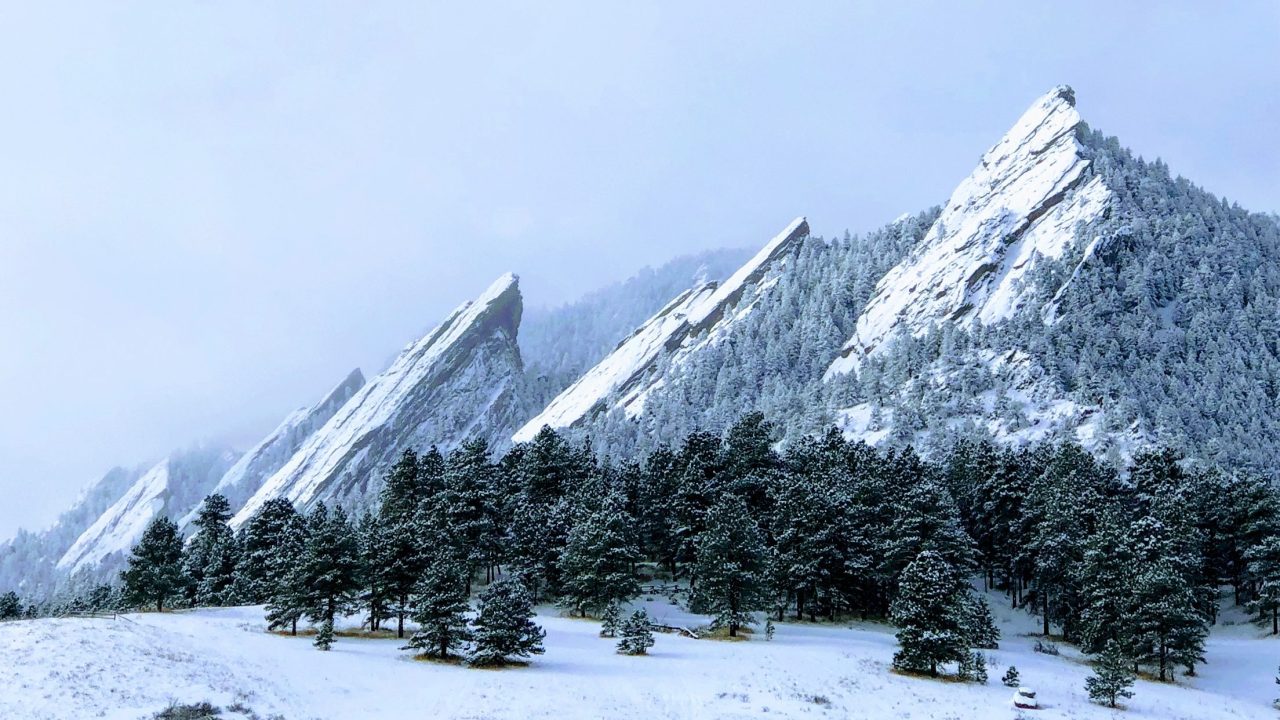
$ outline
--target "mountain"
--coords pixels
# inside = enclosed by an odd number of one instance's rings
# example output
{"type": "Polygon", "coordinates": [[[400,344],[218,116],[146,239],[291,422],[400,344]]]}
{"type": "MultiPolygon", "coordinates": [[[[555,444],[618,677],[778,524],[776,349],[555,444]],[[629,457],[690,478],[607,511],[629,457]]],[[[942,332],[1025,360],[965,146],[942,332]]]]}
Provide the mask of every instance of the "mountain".
{"type": "Polygon", "coordinates": [[[776,275],[798,242],[810,232],[805,218],[797,218],[722,284],[712,281],[683,292],[621,342],[609,355],[551,401],[549,405],[514,434],[513,441],[528,441],[544,426],[559,429],[577,425],[591,413],[618,410],[632,418],[642,412],[647,395],[660,383],[662,373],[679,367],[684,359],[719,341],[725,331],[749,313],[776,282],[776,275]]]}
{"type": "Polygon", "coordinates": [[[383,471],[407,449],[423,449],[433,444],[447,450],[476,435],[501,444],[517,404],[516,396],[523,367],[516,340],[523,306],[516,275],[504,275],[473,301],[461,305],[441,325],[404,349],[388,369],[360,388],[320,429],[310,436],[284,466],[268,478],[232,520],[235,526],[244,523],[267,499],[285,497],[302,507],[317,501],[357,505],[372,497],[383,471]]]}
{"type": "MultiPolygon", "coordinates": [[[[233,511],[242,507],[262,486],[265,481],[288,462],[308,438],[327,422],[366,382],[359,368],[353,370],[321,400],[309,408],[300,408],[289,414],[276,429],[243,455],[222,477],[210,492],[221,494],[227,498],[233,511]]],[[[195,518],[198,507],[181,519],[180,526],[187,527],[195,518]]]]}
{"type": "Polygon", "coordinates": [[[37,531],[20,530],[15,537],[0,544],[0,587],[16,588],[25,595],[38,597],[51,592],[55,589],[61,576],[55,569],[56,563],[85,530],[122,496],[147,469],[148,465],[133,468],[113,468],[102,477],[84,489],[68,510],[64,511],[50,527],[37,531]]]}
{"type": "Polygon", "coordinates": [[[863,357],[883,349],[897,333],[925,334],[933,324],[952,323],[968,329],[980,323],[989,325],[1012,317],[1026,301],[1025,280],[1044,259],[1060,259],[1073,241],[1075,227],[1098,220],[1107,210],[1114,196],[1099,176],[1088,173],[1090,164],[1076,135],[1082,121],[1075,107],[1074,92],[1067,86],[1059,86],[1035,102],[1004,137],[983,156],[976,170],[958,186],[922,242],[906,259],[883,276],[858,320],[856,330],[828,371],[827,378],[857,369],[863,357]]]}
{"type": "MultiPolygon", "coordinates": [[[[835,424],[851,438],[896,445],[913,444],[925,452],[966,436],[1016,444],[1069,438],[1118,463],[1146,443],[1166,444],[1199,461],[1274,475],[1280,460],[1280,233],[1275,215],[1252,213],[1171,174],[1164,162],[1143,160],[1083,121],[1070,88],[1061,85],[1038,99],[988,151],[942,207],[907,216],[863,236],[804,239],[768,294],[746,316],[676,362],[644,361],[643,393],[630,396],[625,355],[605,360],[522,430],[521,439],[539,422],[557,426],[613,456],[642,452],[700,429],[719,433],[748,411],[764,411],[784,444],[835,424]],[[584,412],[602,395],[617,412],[584,412]]],[[[680,324],[662,314],[637,331],[636,346],[663,334],[660,323],[680,324]]],[[[666,311],[671,315],[698,301],[682,295],[666,311]]]]}
{"type": "Polygon", "coordinates": [[[171,517],[182,517],[198,505],[239,456],[227,447],[205,446],[174,453],[152,467],[140,477],[82,533],[56,563],[56,569],[71,574],[90,570],[99,575],[105,575],[112,569],[118,569],[120,562],[141,536],[152,519],[162,514],[171,517]]]}

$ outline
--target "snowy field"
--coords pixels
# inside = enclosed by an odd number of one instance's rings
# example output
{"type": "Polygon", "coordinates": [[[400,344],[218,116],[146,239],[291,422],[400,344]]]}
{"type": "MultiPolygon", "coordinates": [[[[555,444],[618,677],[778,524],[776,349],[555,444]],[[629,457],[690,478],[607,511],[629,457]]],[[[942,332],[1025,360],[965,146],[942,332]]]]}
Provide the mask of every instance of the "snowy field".
{"type": "MultiPolygon", "coordinates": [[[[697,640],[662,633],[648,658],[614,655],[612,641],[597,637],[597,622],[560,617],[555,609],[545,607],[539,620],[547,630],[546,653],[524,668],[480,670],[413,660],[396,639],[341,638],[329,654],[313,650],[308,639],[266,634],[260,607],[127,616],[120,619],[54,619],[0,623],[0,719],[102,718],[145,719],[172,702],[191,703],[207,700],[224,707],[238,701],[263,717],[278,713],[288,720],[388,718],[556,718],[560,720],[615,718],[853,718],[918,719],[1019,718],[1148,718],[1200,720],[1277,717],[1270,703],[1280,689],[1272,683],[1280,645],[1247,624],[1216,628],[1208,644],[1208,662],[1197,679],[1179,677],[1177,686],[1139,680],[1125,712],[1089,704],[1083,688],[1089,669],[1066,646],[1059,657],[1033,653],[1035,618],[1001,609],[999,596],[991,597],[1005,633],[986,687],[902,676],[889,672],[895,644],[890,628],[877,625],[780,624],[772,643],[759,636],[745,642],[697,640]],[[1035,687],[1045,707],[1037,712],[1016,711],[999,679],[1009,664],[1017,665],[1024,684],[1035,687]]],[[[684,624],[699,622],[664,603],[645,603],[657,622],[684,624]]]]}

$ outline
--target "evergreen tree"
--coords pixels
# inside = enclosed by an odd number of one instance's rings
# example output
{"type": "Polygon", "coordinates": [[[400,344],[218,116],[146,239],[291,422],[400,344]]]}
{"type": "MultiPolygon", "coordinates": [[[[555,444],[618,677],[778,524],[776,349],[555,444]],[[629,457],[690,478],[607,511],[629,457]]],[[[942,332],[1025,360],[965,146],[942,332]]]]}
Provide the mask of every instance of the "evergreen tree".
{"type": "Polygon", "coordinates": [[[389,609],[397,619],[397,637],[404,638],[404,620],[410,608],[409,601],[425,569],[427,561],[423,548],[425,540],[432,547],[439,549],[443,528],[432,526],[433,517],[420,514],[438,488],[438,477],[443,474],[443,461],[435,447],[421,457],[407,449],[388,474],[380,495],[380,504],[376,522],[378,530],[376,538],[365,536],[367,582],[371,592],[385,597],[391,604],[389,609]]]}
{"type": "Polygon", "coordinates": [[[714,615],[714,627],[728,627],[730,637],[736,636],[739,628],[753,624],[752,612],[761,608],[766,595],[767,583],[765,549],[759,528],[748,514],[745,502],[734,496],[725,496],[706,514],[706,527],[698,539],[696,571],[699,582],[695,590],[694,604],[699,610],[714,615]]]}
{"type": "Polygon", "coordinates": [[[646,612],[643,608],[634,612],[624,623],[621,630],[621,638],[617,645],[617,653],[631,655],[645,655],[650,647],[654,645],[654,639],[649,618],[646,612]]]}
{"type": "Polygon", "coordinates": [[[1134,683],[1135,677],[1132,667],[1133,661],[1122,653],[1119,643],[1113,640],[1108,642],[1105,649],[1095,665],[1094,675],[1086,679],[1086,689],[1091,700],[1115,708],[1119,698],[1129,698],[1134,695],[1129,689],[1134,683]]]}
{"type": "Polygon", "coordinates": [[[514,658],[522,658],[544,653],[542,642],[546,632],[531,620],[535,614],[527,591],[517,579],[503,578],[492,583],[479,597],[478,612],[472,623],[473,642],[466,660],[467,664],[473,666],[492,666],[506,664],[514,658]]]}
{"type": "Polygon", "coordinates": [[[895,667],[912,672],[927,672],[936,678],[939,665],[964,660],[968,654],[968,639],[965,627],[968,611],[963,580],[957,570],[935,551],[926,550],[907,566],[902,575],[899,590],[891,609],[891,620],[899,629],[896,635],[900,648],[892,660],[895,667]]]}
{"type": "Polygon", "coordinates": [[[303,529],[302,519],[289,501],[283,498],[274,498],[264,503],[242,527],[239,538],[240,556],[236,569],[233,593],[245,603],[259,604],[268,602],[293,568],[297,565],[301,553],[303,529]]]}
{"type": "Polygon", "coordinates": [[[959,663],[958,676],[963,680],[975,682],[979,684],[986,684],[988,680],[988,674],[986,664],[986,659],[981,652],[973,651],[965,653],[959,663]]]}
{"type": "Polygon", "coordinates": [[[289,628],[291,634],[297,636],[297,624],[308,608],[308,587],[303,562],[306,550],[309,528],[306,521],[287,500],[276,498],[265,503],[262,509],[250,520],[245,539],[246,549],[245,554],[251,569],[250,576],[250,587],[265,593],[268,629],[289,628]]]}
{"type": "Polygon", "coordinates": [[[233,598],[232,585],[236,575],[237,549],[234,536],[228,524],[232,514],[227,499],[218,493],[206,497],[194,522],[197,529],[186,550],[184,569],[190,581],[188,599],[194,604],[204,606],[216,606],[226,604],[233,598]]]}
{"type": "Polygon", "coordinates": [[[470,637],[467,615],[470,609],[466,592],[465,564],[442,553],[430,561],[413,597],[414,612],[412,618],[420,626],[407,645],[407,649],[414,649],[429,657],[446,658],[455,650],[463,646],[470,637]]]}
{"type": "Polygon", "coordinates": [[[619,604],[615,601],[611,601],[606,607],[601,619],[601,625],[600,636],[612,638],[616,636],[622,623],[621,612],[619,604]]]}
{"type": "Polygon", "coordinates": [[[967,607],[965,630],[970,647],[985,649],[998,649],[1000,634],[985,598],[967,592],[964,596],[967,607]]]}
{"type": "Polygon", "coordinates": [[[1019,674],[1015,666],[1010,665],[1008,669],[1001,679],[1002,684],[1008,687],[1018,687],[1020,684],[1020,679],[1019,674]]]}
{"type": "Polygon", "coordinates": [[[183,571],[183,542],[175,523],[166,517],[157,517],[148,526],[138,544],[134,547],[126,569],[121,574],[125,602],[133,607],[154,602],[157,612],[163,611],[166,602],[180,598],[187,581],[183,571]]]}
{"type": "Polygon", "coordinates": [[[640,556],[634,541],[634,521],[625,510],[623,497],[616,491],[607,495],[599,510],[586,514],[570,532],[563,556],[560,561],[562,605],[573,609],[583,616],[603,609],[611,603],[628,600],[640,591],[632,569],[640,556]]]}
{"type": "Polygon", "coordinates": [[[382,622],[396,614],[388,607],[394,598],[387,581],[386,564],[394,561],[387,548],[387,531],[380,516],[366,510],[361,516],[355,528],[359,562],[360,599],[368,611],[367,625],[372,633],[379,630],[382,622]]]}
{"type": "Polygon", "coordinates": [[[318,503],[307,518],[307,538],[299,569],[300,585],[305,591],[305,613],[311,622],[332,624],[337,616],[353,609],[359,587],[359,572],[360,568],[358,546],[354,530],[344,511],[339,507],[330,513],[324,503],[318,503]]]}
{"type": "Polygon", "coordinates": [[[22,614],[22,608],[20,600],[15,592],[9,591],[0,596],[0,620],[10,620],[19,618],[22,614]]]}
{"type": "Polygon", "coordinates": [[[313,642],[314,647],[323,651],[329,651],[334,641],[334,620],[330,617],[325,617],[321,622],[313,642]]]}
{"type": "Polygon", "coordinates": [[[1249,610],[1257,615],[1259,623],[1270,623],[1272,636],[1280,633],[1280,536],[1272,536],[1262,540],[1247,550],[1244,557],[1249,577],[1253,579],[1253,597],[1248,606],[1249,610]]]}
{"type": "Polygon", "coordinates": [[[503,535],[498,495],[496,467],[490,461],[488,444],[483,439],[466,442],[447,457],[443,490],[435,500],[439,503],[449,546],[457,557],[464,558],[468,568],[468,592],[471,578],[478,570],[486,570],[486,580],[492,579],[499,557],[503,535]]]}

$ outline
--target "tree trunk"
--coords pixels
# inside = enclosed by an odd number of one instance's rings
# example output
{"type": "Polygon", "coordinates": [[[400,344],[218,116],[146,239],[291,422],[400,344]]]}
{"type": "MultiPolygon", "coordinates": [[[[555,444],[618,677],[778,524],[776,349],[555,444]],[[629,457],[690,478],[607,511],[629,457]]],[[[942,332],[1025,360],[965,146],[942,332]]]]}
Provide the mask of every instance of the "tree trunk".
{"type": "Polygon", "coordinates": [[[1042,590],[1043,628],[1043,634],[1048,638],[1050,634],[1049,605],[1048,592],[1042,590]]]}
{"type": "Polygon", "coordinates": [[[803,620],[804,608],[804,590],[797,590],[796,595],[796,614],[795,619],[799,621],[803,620]]]}
{"type": "Polygon", "coordinates": [[[297,616],[292,619],[291,635],[297,637],[297,616]]]}

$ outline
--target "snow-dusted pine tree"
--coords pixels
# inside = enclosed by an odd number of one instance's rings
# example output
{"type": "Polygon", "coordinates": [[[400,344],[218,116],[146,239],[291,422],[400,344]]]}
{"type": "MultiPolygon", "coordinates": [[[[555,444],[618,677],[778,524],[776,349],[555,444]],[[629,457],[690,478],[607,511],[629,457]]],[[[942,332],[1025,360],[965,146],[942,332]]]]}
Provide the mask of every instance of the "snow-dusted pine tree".
{"type": "Polygon", "coordinates": [[[464,645],[471,635],[467,619],[470,608],[466,592],[466,565],[442,553],[431,559],[412,599],[414,609],[412,618],[420,627],[408,642],[407,649],[417,650],[428,657],[445,658],[464,645]]]}
{"type": "Polygon", "coordinates": [[[699,536],[697,546],[695,605],[714,617],[713,626],[727,628],[731,637],[736,636],[739,628],[753,624],[752,612],[764,607],[767,585],[765,549],[759,528],[749,515],[745,504],[739,497],[723,496],[706,514],[706,528],[699,536]]]}
{"type": "Polygon", "coordinates": [[[466,658],[467,664],[473,666],[492,666],[506,664],[517,658],[523,658],[545,652],[542,643],[546,632],[532,620],[534,614],[528,592],[517,579],[503,578],[492,583],[479,597],[478,612],[472,623],[473,642],[466,658]]]}
{"type": "Polygon", "coordinates": [[[634,612],[624,623],[621,630],[621,638],[617,645],[617,653],[631,655],[646,655],[649,648],[653,646],[654,640],[650,621],[646,611],[642,608],[634,612]]]}
{"type": "Polygon", "coordinates": [[[158,613],[163,610],[167,602],[180,598],[187,579],[183,571],[183,542],[176,523],[164,516],[154,519],[148,526],[138,544],[134,547],[126,569],[121,574],[126,604],[133,607],[149,604],[154,604],[158,613]]]}
{"type": "Polygon", "coordinates": [[[968,609],[963,581],[959,573],[937,552],[926,550],[908,565],[902,575],[898,593],[891,607],[891,620],[899,629],[896,635],[901,648],[894,655],[893,664],[897,668],[913,672],[927,672],[936,678],[939,664],[964,661],[968,654],[968,635],[965,628],[968,609]]]}

